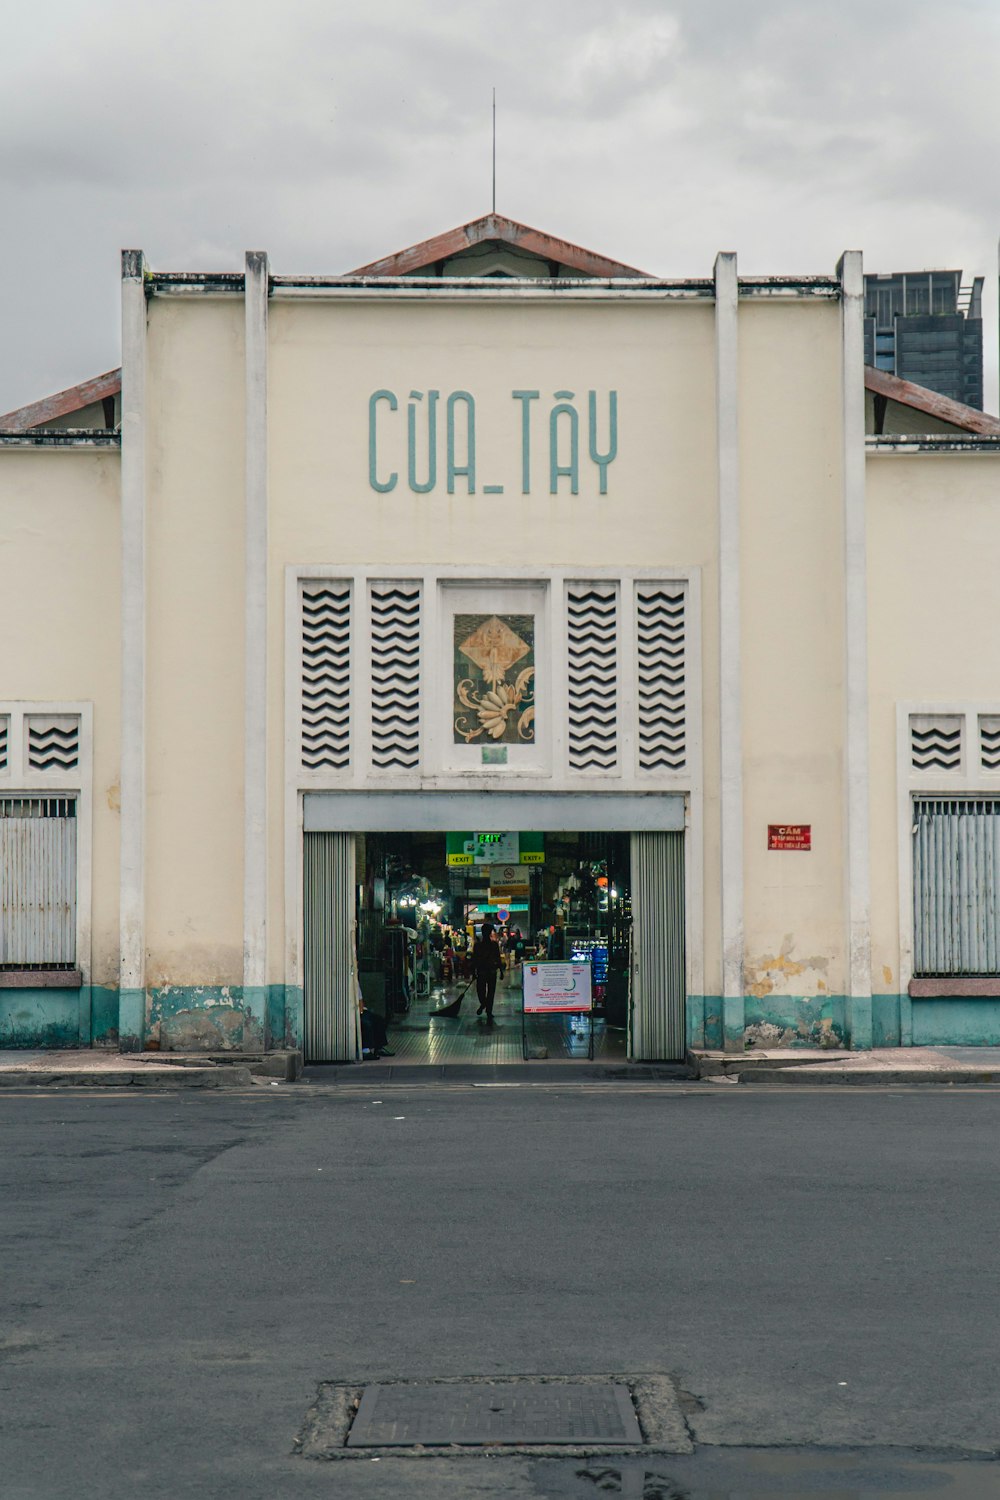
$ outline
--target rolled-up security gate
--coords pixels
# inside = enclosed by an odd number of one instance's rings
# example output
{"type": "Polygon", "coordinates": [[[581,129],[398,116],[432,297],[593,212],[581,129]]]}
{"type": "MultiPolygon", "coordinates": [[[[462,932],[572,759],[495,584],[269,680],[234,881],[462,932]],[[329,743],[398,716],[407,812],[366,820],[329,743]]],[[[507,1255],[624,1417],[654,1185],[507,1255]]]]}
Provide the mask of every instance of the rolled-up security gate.
{"type": "Polygon", "coordinates": [[[631,864],[633,939],[632,1057],[643,1060],[683,1060],[686,1048],[685,1014],[686,996],[684,881],[684,834],[680,832],[633,833],[631,837],[631,864]]]}
{"type": "Polygon", "coordinates": [[[359,1023],[355,978],[354,939],[354,835],[345,833],[305,833],[304,838],[304,1049],[307,1062],[337,1062],[355,1060],[359,1055],[359,1023]]]}
{"type": "Polygon", "coordinates": [[[1000,799],[967,798],[919,798],[915,800],[913,833],[914,973],[918,976],[991,976],[1000,973],[1000,799]]]}

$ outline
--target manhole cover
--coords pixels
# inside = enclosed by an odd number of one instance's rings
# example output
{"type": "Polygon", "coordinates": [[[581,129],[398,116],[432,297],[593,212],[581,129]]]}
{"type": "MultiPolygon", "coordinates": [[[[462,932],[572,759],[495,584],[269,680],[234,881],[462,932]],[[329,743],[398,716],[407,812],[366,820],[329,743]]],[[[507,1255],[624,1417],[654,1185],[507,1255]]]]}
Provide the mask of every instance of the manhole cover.
{"type": "Polygon", "coordinates": [[[368,1386],[364,1392],[347,1440],[347,1447],[394,1447],[508,1444],[533,1445],[556,1444],[642,1445],[643,1440],[627,1386],[612,1382],[566,1382],[520,1380],[500,1383],[460,1382],[368,1386]]]}

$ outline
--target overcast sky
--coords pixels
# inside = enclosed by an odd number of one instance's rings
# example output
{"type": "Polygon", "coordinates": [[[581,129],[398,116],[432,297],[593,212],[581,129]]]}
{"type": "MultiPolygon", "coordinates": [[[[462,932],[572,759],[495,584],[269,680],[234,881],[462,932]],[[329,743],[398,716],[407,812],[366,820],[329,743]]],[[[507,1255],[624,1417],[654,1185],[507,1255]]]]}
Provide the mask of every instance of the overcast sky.
{"type": "Polygon", "coordinates": [[[707,275],[718,249],[735,249],[743,273],[829,273],[843,248],[861,248],[867,271],[957,267],[986,277],[987,408],[997,411],[997,145],[1000,121],[1000,4],[992,0],[559,0],[267,0],[51,0],[4,8],[0,71],[0,164],[3,228],[0,286],[0,412],[50,393],[119,364],[119,248],[140,246],[157,269],[242,269],[245,248],[267,248],[276,272],[339,273],[479,215],[490,208],[490,90],[498,88],[498,211],[660,275],[707,275]]]}

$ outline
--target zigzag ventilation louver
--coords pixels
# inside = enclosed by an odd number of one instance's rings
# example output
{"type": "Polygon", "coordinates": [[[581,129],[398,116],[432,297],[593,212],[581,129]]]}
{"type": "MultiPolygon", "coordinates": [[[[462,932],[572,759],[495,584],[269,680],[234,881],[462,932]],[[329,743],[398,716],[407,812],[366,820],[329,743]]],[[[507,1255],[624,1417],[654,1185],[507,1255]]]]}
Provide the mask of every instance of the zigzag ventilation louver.
{"type": "Polygon", "coordinates": [[[618,676],[617,657],[618,610],[617,591],[615,584],[570,584],[567,589],[568,697],[568,751],[570,768],[576,770],[610,770],[617,765],[618,676]]]}
{"type": "Polygon", "coordinates": [[[915,717],[911,720],[911,765],[916,772],[934,769],[958,771],[961,767],[962,749],[962,719],[958,716],[941,716],[937,718],[915,717]]]}
{"type": "Polygon", "coordinates": [[[376,769],[406,770],[418,768],[420,749],[420,645],[421,587],[418,582],[372,583],[370,592],[371,642],[372,765],[376,769]]]}
{"type": "Polygon", "coordinates": [[[980,733],[981,759],[982,769],[988,771],[1000,771],[1000,717],[994,716],[982,716],[979,721],[980,733]]]}
{"type": "Polygon", "coordinates": [[[301,750],[303,767],[308,770],[340,770],[348,767],[350,759],[350,640],[351,588],[349,581],[306,584],[302,592],[302,657],[301,750]]]}
{"type": "Polygon", "coordinates": [[[9,717],[5,715],[0,717],[0,771],[7,769],[8,763],[9,729],[9,717]]]}
{"type": "Polygon", "coordinates": [[[28,721],[28,768],[35,772],[61,771],[75,769],[79,762],[79,720],[71,717],[49,717],[29,716],[28,721]]]}
{"type": "Polygon", "coordinates": [[[637,601],[638,712],[639,767],[645,771],[679,771],[686,766],[685,671],[685,590],[679,586],[649,584],[639,586],[637,601]]]}

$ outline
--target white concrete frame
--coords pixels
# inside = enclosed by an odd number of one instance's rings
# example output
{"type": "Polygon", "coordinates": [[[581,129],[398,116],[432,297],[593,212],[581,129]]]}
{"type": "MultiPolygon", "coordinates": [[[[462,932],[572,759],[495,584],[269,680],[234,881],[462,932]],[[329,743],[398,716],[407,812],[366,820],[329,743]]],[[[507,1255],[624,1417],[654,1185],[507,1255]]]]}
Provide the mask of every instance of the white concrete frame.
{"type": "Polygon", "coordinates": [[[121,768],[120,923],[120,989],[127,991],[145,990],[145,728],[146,578],[145,518],[146,504],[146,339],[147,319],[144,257],[141,251],[125,250],[122,256],[121,530],[121,768]]]}
{"type": "Polygon", "coordinates": [[[899,932],[898,975],[901,1011],[901,1046],[912,1044],[912,1020],[908,990],[913,974],[913,802],[916,797],[947,798],[967,796],[1000,798],[1000,771],[990,772],[982,768],[979,726],[979,716],[1000,716],[1000,701],[917,701],[896,703],[897,862],[898,866],[898,928],[899,932]],[[910,718],[915,715],[950,716],[962,719],[962,764],[956,772],[935,768],[923,772],[913,769],[911,755],[910,718]]]}
{"type": "MultiPolygon", "coordinates": [[[[699,568],[582,568],[523,571],[513,578],[507,569],[430,569],[288,565],[286,569],[285,605],[284,848],[285,931],[284,953],[286,982],[301,988],[303,982],[301,942],[303,915],[303,796],[309,790],[487,791],[508,789],[520,792],[587,791],[612,794],[623,791],[659,791],[685,794],[685,925],[687,994],[701,997],[704,981],[704,826],[701,577],[699,568]],[[429,599],[436,601],[440,581],[548,583],[551,616],[561,614],[550,602],[565,603],[566,583],[583,579],[619,581],[623,611],[629,605],[631,630],[622,632],[623,641],[634,634],[636,584],[643,581],[677,582],[686,585],[687,771],[668,777],[621,777],[611,773],[586,777],[560,771],[551,776],[511,777],[494,774],[439,777],[361,777],[356,760],[356,744],[352,738],[352,767],[349,773],[308,773],[301,770],[300,735],[301,631],[299,593],[303,580],[352,579],[351,610],[352,639],[359,637],[359,605],[372,579],[423,579],[422,646],[434,639],[435,614],[426,612],[429,599]]],[[[548,634],[554,655],[564,644],[561,628],[554,622],[548,634]]],[[[565,696],[565,668],[552,676],[553,694],[565,696]]],[[[358,683],[360,651],[352,653],[352,690],[358,683]]],[[[426,708],[422,712],[421,753],[425,748],[426,708]]],[[[625,676],[620,702],[625,702],[625,676]]]]}
{"type": "Polygon", "coordinates": [[[244,712],[244,898],[243,983],[249,1023],[261,1035],[245,1039],[251,1044],[263,1043],[264,1018],[259,998],[268,980],[267,943],[268,872],[267,851],[267,637],[268,615],[268,260],[265,252],[246,253],[245,338],[245,689],[244,712]]]}
{"type": "Polygon", "coordinates": [[[841,280],[843,517],[845,574],[845,817],[844,899],[847,922],[848,973],[847,978],[848,1027],[851,1047],[872,1046],[870,809],[869,768],[868,593],[866,542],[865,431],[863,337],[864,293],[862,258],[860,251],[844,252],[837,269],[841,280]]]}
{"type": "MultiPolygon", "coordinates": [[[[490,789],[511,781],[524,790],[640,790],[689,791],[702,772],[702,671],[700,570],[696,568],[584,567],[511,571],[503,568],[449,567],[288,565],[286,569],[285,695],[288,770],[302,790],[374,787],[389,789],[490,789]],[[368,726],[352,723],[351,764],[346,771],[303,771],[299,749],[299,690],[301,678],[301,630],[298,612],[298,589],[302,581],[351,580],[352,702],[364,703],[371,674],[366,628],[367,589],[372,581],[402,581],[422,584],[421,648],[424,653],[438,638],[441,585],[547,585],[550,611],[547,652],[548,675],[554,703],[566,703],[565,637],[558,617],[565,604],[566,583],[587,580],[621,583],[621,619],[631,628],[623,630],[621,708],[623,721],[635,700],[634,628],[637,584],[644,582],[684,584],[687,594],[686,668],[688,689],[687,770],[673,773],[643,772],[635,765],[626,775],[623,757],[615,770],[583,774],[568,769],[565,736],[553,733],[553,760],[550,772],[485,769],[481,772],[382,772],[370,770],[368,726]]],[[[421,757],[432,747],[426,728],[428,718],[440,711],[440,695],[451,690],[433,675],[426,684],[421,709],[421,757]]]]}
{"type": "MultiPolygon", "coordinates": [[[[0,771],[0,796],[72,796],[76,798],[77,846],[76,964],[81,972],[83,986],[89,988],[92,982],[93,821],[93,704],[87,701],[0,700],[0,715],[9,717],[7,767],[0,771]],[[27,763],[25,718],[32,716],[73,716],[79,719],[78,766],[73,770],[31,771],[27,763]]],[[[82,1024],[80,1041],[89,1045],[90,1037],[84,1038],[82,1024]]]]}
{"type": "MultiPolygon", "coordinates": [[[[427,757],[423,764],[439,768],[434,780],[465,783],[472,776],[521,785],[525,780],[552,782],[552,778],[566,775],[566,741],[562,731],[563,717],[556,707],[566,701],[566,656],[559,656],[560,612],[555,591],[559,585],[546,579],[531,578],[503,579],[489,579],[491,598],[488,607],[498,613],[527,613],[535,617],[535,648],[536,686],[553,704],[548,731],[529,746],[511,745],[508,750],[509,763],[497,772],[483,767],[479,746],[455,746],[450,743],[452,681],[442,672],[432,673],[421,696],[422,751],[427,757]]],[[[453,614],[474,611],[473,599],[483,587],[483,577],[446,579],[439,573],[424,582],[424,616],[426,628],[422,646],[431,650],[425,661],[450,662],[453,614]]]]}
{"type": "Polygon", "coordinates": [[[738,390],[738,284],[736,254],[720,253],[715,262],[715,319],[719,604],[720,859],[723,1043],[726,1051],[743,1049],[744,967],[744,835],[740,565],[740,512],[738,390]]]}

